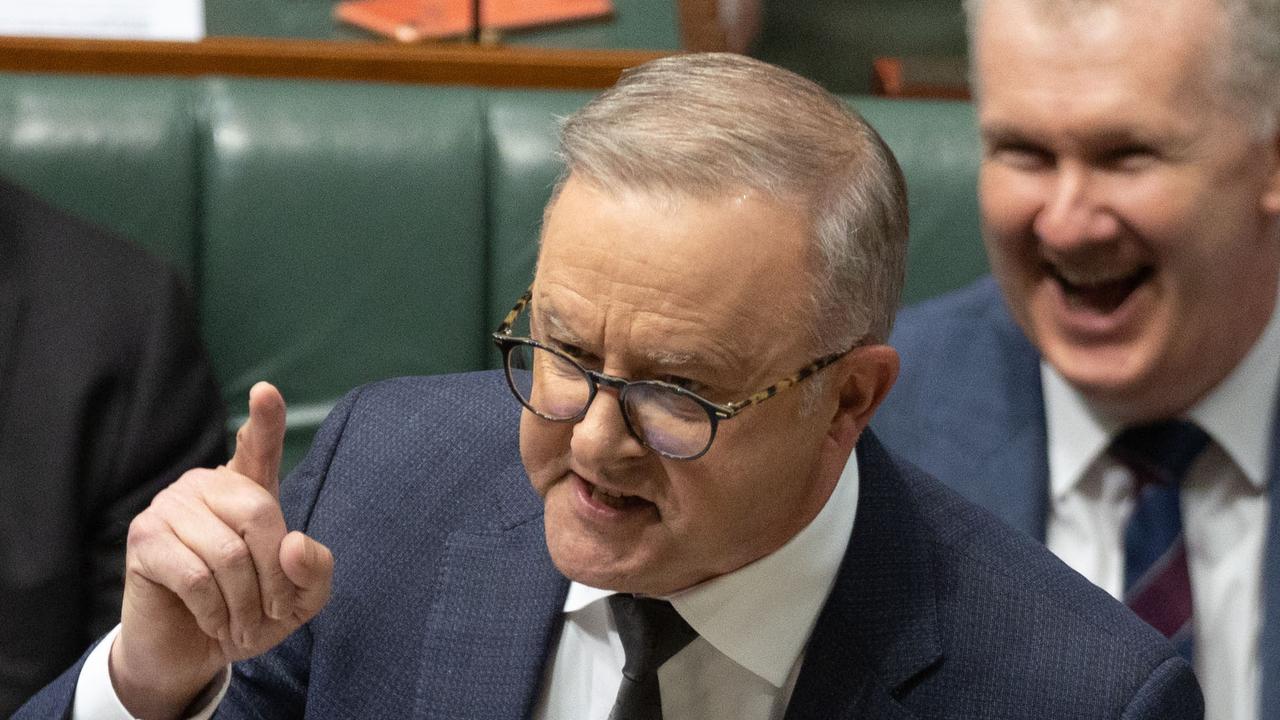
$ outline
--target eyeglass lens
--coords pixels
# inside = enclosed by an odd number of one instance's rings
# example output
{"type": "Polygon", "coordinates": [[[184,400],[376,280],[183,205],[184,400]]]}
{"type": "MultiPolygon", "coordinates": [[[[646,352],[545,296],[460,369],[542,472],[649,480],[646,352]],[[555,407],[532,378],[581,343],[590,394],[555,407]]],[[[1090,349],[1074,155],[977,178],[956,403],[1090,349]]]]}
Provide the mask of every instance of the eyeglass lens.
{"type": "MultiPolygon", "coordinates": [[[[693,399],[656,383],[639,382],[628,385],[622,392],[622,405],[631,429],[647,447],[674,458],[693,457],[703,452],[711,441],[712,423],[706,409],[693,399]]],[[[512,386],[523,403],[537,414],[551,420],[567,421],[576,419],[584,413],[590,400],[591,380],[577,365],[556,353],[530,345],[516,343],[508,351],[508,372],[512,386]]]]}

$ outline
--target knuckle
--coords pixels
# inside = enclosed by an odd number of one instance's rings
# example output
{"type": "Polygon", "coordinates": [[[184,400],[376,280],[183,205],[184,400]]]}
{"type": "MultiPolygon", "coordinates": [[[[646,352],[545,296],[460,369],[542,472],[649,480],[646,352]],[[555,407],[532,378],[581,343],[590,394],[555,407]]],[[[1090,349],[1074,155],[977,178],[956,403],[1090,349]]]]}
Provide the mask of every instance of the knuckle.
{"type": "Polygon", "coordinates": [[[274,524],[280,513],[279,507],[269,495],[264,492],[255,493],[250,497],[246,497],[245,504],[243,510],[245,521],[254,526],[264,526],[274,524]]]}
{"type": "Polygon", "coordinates": [[[218,470],[206,468],[193,468],[182,474],[170,487],[175,489],[188,487],[199,488],[218,474],[218,470]]]}
{"type": "Polygon", "coordinates": [[[163,524],[159,522],[149,512],[145,511],[133,518],[129,525],[127,536],[127,544],[136,547],[144,546],[162,533],[163,524]]]}
{"type": "Polygon", "coordinates": [[[213,588],[213,576],[207,567],[201,566],[188,566],[183,569],[179,577],[179,594],[190,596],[199,596],[207,594],[213,588]]]}
{"type": "Polygon", "coordinates": [[[152,500],[147,512],[165,515],[171,514],[178,508],[179,504],[177,497],[178,493],[173,489],[168,489],[156,495],[152,500]]]}
{"type": "Polygon", "coordinates": [[[243,533],[251,528],[260,530],[275,527],[283,522],[283,516],[278,502],[267,490],[249,480],[243,486],[239,487],[226,506],[233,525],[243,533]]]}
{"type": "Polygon", "coordinates": [[[232,567],[240,565],[250,560],[250,551],[247,545],[240,537],[222,543],[215,549],[215,562],[220,567],[232,567]]]}

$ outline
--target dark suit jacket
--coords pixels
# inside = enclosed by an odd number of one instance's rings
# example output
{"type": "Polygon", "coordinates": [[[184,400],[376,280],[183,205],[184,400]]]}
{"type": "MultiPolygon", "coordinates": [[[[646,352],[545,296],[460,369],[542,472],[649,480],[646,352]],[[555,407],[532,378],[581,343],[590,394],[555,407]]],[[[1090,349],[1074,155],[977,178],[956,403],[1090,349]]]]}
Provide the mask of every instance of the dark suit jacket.
{"type": "MultiPolygon", "coordinates": [[[[903,356],[900,379],[872,423],[886,445],[1033,538],[1044,541],[1048,503],[1048,465],[1046,424],[1040,377],[1040,356],[1012,319],[995,282],[987,277],[971,287],[901,312],[891,342],[903,356]]],[[[1280,561],[1280,422],[1273,418],[1270,479],[1270,523],[1263,569],[1264,619],[1260,649],[1262,664],[1261,718],[1280,718],[1280,561]]]]}
{"type": "Polygon", "coordinates": [[[135,247],[70,218],[23,191],[0,181],[0,717],[4,717],[77,658],[87,643],[118,622],[124,540],[130,518],[148,504],[152,495],[190,466],[225,461],[225,421],[220,399],[198,338],[193,309],[174,273],[135,247]]]}
{"type": "MultiPolygon", "coordinates": [[[[496,372],[432,378],[406,378],[366,386],[347,397],[331,414],[308,456],[283,487],[288,522],[329,545],[337,559],[333,597],[324,611],[274,651],[236,667],[234,682],[218,718],[412,718],[498,720],[526,717],[539,694],[545,663],[556,640],[568,581],[555,570],[546,550],[541,502],[529,485],[518,456],[518,407],[496,372]]],[[[897,463],[869,433],[859,444],[861,486],[855,527],[835,585],[810,641],[787,718],[822,720],[886,718],[1163,718],[1200,718],[1202,702],[1187,665],[1151,629],[1029,540],[910,467],[897,463]]],[[[79,670],[77,665],[24,709],[19,718],[64,717],[79,670]]]]}

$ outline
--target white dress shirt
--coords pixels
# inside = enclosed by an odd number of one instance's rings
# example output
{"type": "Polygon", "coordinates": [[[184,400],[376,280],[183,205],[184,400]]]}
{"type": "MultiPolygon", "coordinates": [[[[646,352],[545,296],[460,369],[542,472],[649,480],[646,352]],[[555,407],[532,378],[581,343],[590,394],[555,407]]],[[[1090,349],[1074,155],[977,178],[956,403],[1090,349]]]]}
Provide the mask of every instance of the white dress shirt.
{"type": "MultiPolygon", "coordinates": [[[[857,462],[851,457],[824,507],[811,522],[778,550],[736,571],[712,579],[667,598],[700,636],[660,667],[658,673],[665,720],[781,720],[799,672],[804,647],[832,587],[852,531],[857,505],[859,481],[857,462]]],[[[606,600],[612,592],[572,583],[564,607],[566,617],[556,651],[548,667],[534,718],[538,720],[607,720],[620,684],[624,655],[606,600]]],[[[109,650],[119,627],[115,628],[88,657],[78,680],[72,720],[136,720],[122,707],[111,685],[108,666],[109,650]]],[[[190,720],[208,720],[229,686],[229,672],[218,686],[210,703],[190,720]]]]}
{"type": "MultiPolygon", "coordinates": [[[[1277,386],[1280,381],[1280,313],[1274,312],[1261,337],[1233,372],[1183,416],[1207,431],[1213,441],[1192,466],[1182,488],[1182,515],[1194,604],[1194,665],[1205,696],[1207,720],[1246,720],[1258,717],[1260,670],[1257,651],[1261,617],[1261,581],[1268,516],[1267,488],[1277,386]]],[[[1047,362],[1041,364],[1049,453],[1050,507],[1046,531],[1048,548],[1084,576],[1119,599],[1123,593],[1123,531],[1133,508],[1131,473],[1105,453],[1112,437],[1123,428],[1097,413],[1047,362]]]]}
{"type": "MultiPolygon", "coordinates": [[[[741,568],[665,598],[698,633],[698,637],[658,669],[664,720],[782,720],[803,660],[803,649],[833,585],[853,528],[859,485],[857,463],[851,458],[826,504],[812,522],[775,552],[741,568]]],[[[606,720],[616,697],[625,656],[606,599],[612,592],[572,583],[564,607],[566,617],[553,661],[549,665],[534,720],[606,720]]]]}

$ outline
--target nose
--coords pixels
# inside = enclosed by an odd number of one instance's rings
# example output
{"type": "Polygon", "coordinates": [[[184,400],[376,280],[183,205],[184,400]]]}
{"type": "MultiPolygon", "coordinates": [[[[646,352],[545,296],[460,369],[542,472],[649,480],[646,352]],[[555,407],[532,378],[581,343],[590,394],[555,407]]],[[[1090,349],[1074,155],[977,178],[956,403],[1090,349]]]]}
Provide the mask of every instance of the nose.
{"type": "Polygon", "coordinates": [[[1119,222],[1107,206],[1102,182],[1089,167],[1075,163],[1062,163],[1048,184],[1047,196],[1034,221],[1033,229],[1039,241],[1048,248],[1065,251],[1109,241],[1118,236],[1119,222]]]}
{"type": "Polygon", "coordinates": [[[645,456],[648,451],[628,430],[622,412],[617,389],[600,385],[597,393],[583,418],[574,427],[571,440],[571,450],[575,460],[590,469],[606,469],[620,462],[645,456]]]}

